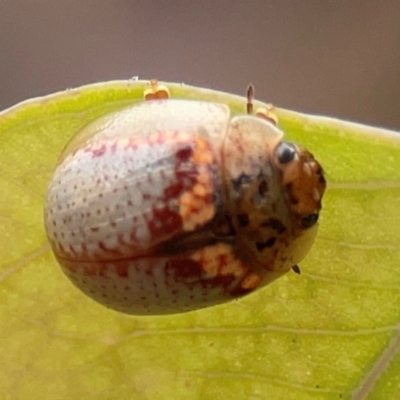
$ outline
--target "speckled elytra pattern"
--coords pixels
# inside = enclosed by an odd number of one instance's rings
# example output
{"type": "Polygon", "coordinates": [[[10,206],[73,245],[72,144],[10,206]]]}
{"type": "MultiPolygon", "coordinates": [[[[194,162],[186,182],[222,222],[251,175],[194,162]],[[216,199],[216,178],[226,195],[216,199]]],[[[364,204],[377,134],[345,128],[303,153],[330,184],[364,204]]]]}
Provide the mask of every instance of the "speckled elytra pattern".
{"type": "Polygon", "coordinates": [[[206,142],[200,138],[196,138],[180,132],[158,132],[145,139],[138,138],[114,140],[85,147],[66,159],[54,175],[54,182],[48,194],[48,213],[46,214],[49,238],[60,258],[80,258],[84,260],[111,259],[135,256],[172,236],[184,231],[192,231],[212,219],[215,213],[214,196],[214,183],[216,168],[215,161],[206,142]]]}
{"type": "MultiPolygon", "coordinates": [[[[240,261],[232,255],[232,249],[229,245],[217,244],[193,252],[190,256],[178,255],[170,257],[162,257],[142,258],[131,260],[121,260],[113,262],[92,263],[84,262],[78,263],[65,260],[61,261],[66,275],[82,290],[100,303],[112,306],[116,310],[129,313],[134,309],[136,315],[157,314],[166,314],[193,310],[195,303],[196,308],[210,306],[233,298],[230,291],[237,287],[240,281],[247,272],[240,261]]],[[[239,295],[247,292],[243,289],[239,295]]]]}
{"type": "Polygon", "coordinates": [[[193,101],[153,100],[120,111],[93,122],[76,135],[66,147],[49,186],[45,207],[45,224],[47,234],[55,255],[65,273],[79,289],[102,304],[119,311],[140,315],[178,313],[217,304],[247,293],[272,281],[287,272],[303,258],[310,248],[316,235],[317,219],[325,186],[321,168],[310,153],[297,147],[286,155],[277,150],[282,140],[283,133],[270,123],[254,116],[231,117],[226,105],[193,101]]]}

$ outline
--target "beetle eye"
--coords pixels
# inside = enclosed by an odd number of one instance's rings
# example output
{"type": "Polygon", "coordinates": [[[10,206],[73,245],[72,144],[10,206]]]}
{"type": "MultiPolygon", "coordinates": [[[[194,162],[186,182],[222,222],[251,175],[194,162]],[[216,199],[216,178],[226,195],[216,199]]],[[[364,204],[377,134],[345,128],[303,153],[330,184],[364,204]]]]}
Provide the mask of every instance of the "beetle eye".
{"type": "Polygon", "coordinates": [[[313,226],[318,221],[319,215],[320,214],[315,213],[314,214],[310,214],[303,217],[302,216],[301,223],[302,227],[305,228],[309,228],[313,226]]]}
{"type": "Polygon", "coordinates": [[[276,150],[276,154],[278,159],[281,164],[285,164],[293,160],[296,154],[296,149],[294,145],[290,143],[286,142],[282,142],[277,146],[276,150]]]}

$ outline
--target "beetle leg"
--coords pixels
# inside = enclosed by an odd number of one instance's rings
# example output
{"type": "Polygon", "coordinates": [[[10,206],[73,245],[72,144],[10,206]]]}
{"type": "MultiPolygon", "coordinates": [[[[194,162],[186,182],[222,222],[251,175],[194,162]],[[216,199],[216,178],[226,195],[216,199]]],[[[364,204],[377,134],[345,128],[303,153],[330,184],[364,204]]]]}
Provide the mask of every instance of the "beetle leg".
{"type": "Polygon", "coordinates": [[[268,108],[258,108],[256,109],[255,116],[262,118],[272,123],[272,124],[276,126],[278,123],[278,119],[277,115],[273,112],[274,106],[270,104],[268,108]]]}
{"type": "Polygon", "coordinates": [[[301,272],[301,271],[298,265],[294,265],[292,268],[292,269],[296,274],[300,274],[301,272]]]}
{"type": "Polygon", "coordinates": [[[164,85],[159,85],[157,80],[153,78],[150,82],[150,88],[149,88],[144,91],[144,98],[146,101],[153,100],[167,99],[170,98],[170,93],[168,88],[164,85]]]}

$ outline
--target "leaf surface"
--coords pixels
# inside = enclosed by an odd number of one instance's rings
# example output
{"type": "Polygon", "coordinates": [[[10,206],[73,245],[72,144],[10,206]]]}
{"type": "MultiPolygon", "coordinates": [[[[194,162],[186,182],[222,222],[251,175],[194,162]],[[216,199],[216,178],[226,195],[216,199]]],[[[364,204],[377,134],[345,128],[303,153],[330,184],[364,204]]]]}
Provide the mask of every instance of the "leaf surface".
{"type": "MultiPolygon", "coordinates": [[[[146,81],[117,81],[88,86],[24,102],[0,114],[0,260],[0,399],[202,399],[348,399],[398,399],[400,393],[400,135],[382,130],[321,117],[313,117],[277,109],[281,125],[289,139],[305,145],[324,166],[328,181],[318,238],[311,252],[301,265],[302,275],[289,274],[254,294],[227,304],[185,314],[161,317],[133,317],[107,310],[80,293],[64,276],[53,257],[43,229],[43,201],[47,185],[62,149],[75,132],[94,119],[106,113],[141,100],[146,81]]],[[[226,102],[236,113],[244,110],[244,98],[177,84],[168,84],[173,98],[189,98],[226,102]]]]}

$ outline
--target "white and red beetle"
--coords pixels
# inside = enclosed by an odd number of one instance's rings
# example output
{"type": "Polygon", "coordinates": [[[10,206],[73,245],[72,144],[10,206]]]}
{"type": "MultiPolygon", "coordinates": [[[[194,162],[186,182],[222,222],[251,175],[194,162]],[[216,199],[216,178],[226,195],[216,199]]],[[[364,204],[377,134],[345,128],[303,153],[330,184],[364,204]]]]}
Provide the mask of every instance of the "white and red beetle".
{"type": "MultiPolygon", "coordinates": [[[[152,81],[150,89],[145,92],[145,101],[105,116],[91,123],[76,135],[66,147],[50,183],[45,204],[45,228],[56,258],[71,281],[86,294],[109,308],[135,315],[166,314],[184,312],[222,303],[250,292],[267,284],[293,269],[299,273],[297,265],[312,247],[317,231],[317,221],[326,184],[321,166],[307,150],[282,140],[284,134],[267,118],[263,118],[258,114],[233,116],[225,104],[201,101],[169,99],[169,89],[152,81]]],[[[252,88],[248,92],[248,114],[252,114],[252,88]]]]}

